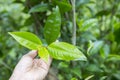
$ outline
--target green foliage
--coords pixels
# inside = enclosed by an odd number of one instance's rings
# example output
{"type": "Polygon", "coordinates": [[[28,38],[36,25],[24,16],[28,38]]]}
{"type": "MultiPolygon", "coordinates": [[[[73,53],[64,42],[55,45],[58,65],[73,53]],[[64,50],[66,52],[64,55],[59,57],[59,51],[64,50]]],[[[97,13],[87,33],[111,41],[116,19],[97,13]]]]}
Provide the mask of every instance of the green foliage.
{"type": "MultiPolygon", "coordinates": [[[[37,40],[30,39],[29,42],[33,41],[34,42],[43,46],[37,46],[38,53],[39,51],[39,56],[43,58],[46,62],[50,55],[54,57],[55,58],[52,63],[51,68],[46,80],[102,80],[120,80],[120,44],[120,8],[120,0],[74,0],[77,2],[75,3],[76,13],[77,28],[76,35],[76,44],[77,48],[74,48],[76,51],[76,49],[81,51],[76,52],[80,54],[83,52],[87,59],[87,61],[66,61],[66,55],[71,57],[72,56],[73,57],[76,53],[74,55],[73,52],[73,47],[67,47],[65,46],[70,45],[73,33],[73,29],[72,22],[73,21],[72,4],[71,4],[73,0],[0,0],[0,80],[8,80],[15,66],[23,54],[27,53],[29,50],[16,43],[13,39],[13,38],[8,35],[8,32],[14,32],[18,31],[25,32],[30,32],[36,34],[40,39],[41,40],[35,39],[37,40]],[[61,55],[64,55],[61,53],[65,53],[65,58],[61,55]],[[49,49],[54,47],[54,50],[49,50],[49,49]],[[60,58],[61,56],[62,60],[55,60],[60,58]],[[59,41],[61,42],[55,42],[57,41],[55,40],[59,41]],[[56,57],[55,55],[60,55],[56,57]],[[40,43],[42,40],[42,44],[40,43]],[[58,21],[55,20],[58,19],[58,21]],[[52,20],[53,23],[51,23],[52,20]],[[68,43],[63,43],[66,42],[68,43]]],[[[27,38],[22,37],[18,37],[26,40],[31,37],[29,36],[28,35],[27,38]]],[[[16,33],[11,35],[16,36],[16,33]]],[[[29,46],[28,45],[24,46],[29,48],[29,46]]],[[[22,36],[26,36],[26,35],[20,35],[22,36]]],[[[77,58],[76,55],[75,58],[77,58]]]]}

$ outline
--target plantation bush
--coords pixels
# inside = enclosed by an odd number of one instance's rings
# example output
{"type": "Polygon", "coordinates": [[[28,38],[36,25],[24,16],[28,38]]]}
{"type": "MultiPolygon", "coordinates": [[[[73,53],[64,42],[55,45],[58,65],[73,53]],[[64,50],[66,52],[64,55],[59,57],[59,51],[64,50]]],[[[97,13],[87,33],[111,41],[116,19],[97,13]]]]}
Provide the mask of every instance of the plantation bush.
{"type": "Polygon", "coordinates": [[[44,44],[44,45],[49,44],[57,39],[58,39],[59,42],[66,42],[74,45],[87,57],[87,61],[68,61],[58,60],[54,59],[47,77],[46,76],[46,80],[120,80],[120,46],[120,0],[75,0],[75,6],[74,4],[74,0],[0,0],[0,80],[8,80],[15,66],[23,54],[27,53],[29,50],[24,47],[23,47],[16,42],[8,33],[9,32],[21,31],[34,33],[35,34],[39,37],[44,44]],[[52,14],[54,14],[54,11],[57,6],[59,9],[59,11],[56,16],[48,17],[52,14]],[[49,28],[50,33],[45,32],[47,28],[48,30],[49,28]],[[59,15],[61,19],[61,20],[57,22],[58,18],[59,15]],[[75,29],[75,23],[76,25],[76,32],[75,29]],[[56,25],[55,26],[56,23],[60,23],[56,25]],[[74,12],[74,8],[75,10],[75,15],[74,12]],[[50,19],[49,21],[47,20],[50,19]],[[51,38],[53,39],[48,39],[51,38]]]}

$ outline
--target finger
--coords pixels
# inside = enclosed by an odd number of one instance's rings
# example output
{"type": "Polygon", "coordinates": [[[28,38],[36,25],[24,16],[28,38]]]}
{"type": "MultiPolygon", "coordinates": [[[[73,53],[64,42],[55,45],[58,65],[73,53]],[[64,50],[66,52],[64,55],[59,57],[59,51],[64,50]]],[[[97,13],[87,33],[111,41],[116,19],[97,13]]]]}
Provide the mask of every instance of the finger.
{"type": "Polygon", "coordinates": [[[25,57],[29,57],[33,59],[34,58],[37,56],[37,50],[33,50],[28,53],[23,56],[25,57]]]}
{"type": "Polygon", "coordinates": [[[50,57],[49,56],[48,63],[47,63],[49,67],[52,61],[52,58],[50,57]]]}

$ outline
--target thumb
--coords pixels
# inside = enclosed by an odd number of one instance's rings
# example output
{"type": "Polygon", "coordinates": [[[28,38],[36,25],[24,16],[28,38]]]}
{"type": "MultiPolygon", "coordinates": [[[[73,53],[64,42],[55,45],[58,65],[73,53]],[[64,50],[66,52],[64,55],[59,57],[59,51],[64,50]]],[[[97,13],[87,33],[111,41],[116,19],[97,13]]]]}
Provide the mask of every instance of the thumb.
{"type": "Polygon", "coordinates": [[[34,58],[37,56],[37,50],[33,50],[28,53],[23,56],[25,57],[29,57],[33,59],[34,58]]]}

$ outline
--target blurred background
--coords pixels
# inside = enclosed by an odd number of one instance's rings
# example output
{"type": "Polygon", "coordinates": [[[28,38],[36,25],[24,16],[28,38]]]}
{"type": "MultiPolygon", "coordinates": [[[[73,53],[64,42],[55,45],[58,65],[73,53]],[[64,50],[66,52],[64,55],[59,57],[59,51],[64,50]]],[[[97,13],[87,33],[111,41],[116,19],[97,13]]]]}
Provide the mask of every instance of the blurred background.
{"type": "MultiPolygon", "coordinates": [[[[75,6],[76,10],[76,23],[77,27],[76,36],[76,45],[86,56],[88,60],[87,62],[75,61],[69,61],[71,62],[57,60],[53,60],[49,73],[45,80],[120,80],[120,0],[76,0],[75,6]]],[[[0,80],[8,80],[15,66],[22,56],[23,55],[29,51],[29,50],[25,48],[20,45],[9,35],[8,36],[8,32],[17,31],[27,31],[31,32],[35,34],[44,41],[43,30],[46,19],[51,12],[53,7],[58,6],[59,6],[62,20],[61,27],[61,32],[59,40],[65,42],[72,43],[71,38],[72,40],[72,32],[73,22],[72,24],[73,17],[71,1],[69,0],[0,0],[0,80]]]]}

